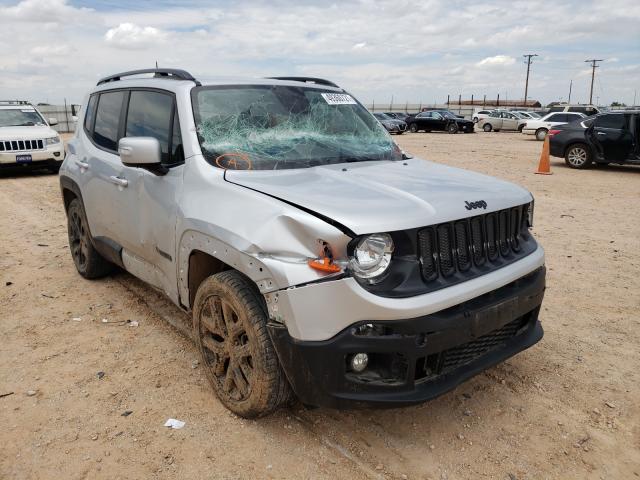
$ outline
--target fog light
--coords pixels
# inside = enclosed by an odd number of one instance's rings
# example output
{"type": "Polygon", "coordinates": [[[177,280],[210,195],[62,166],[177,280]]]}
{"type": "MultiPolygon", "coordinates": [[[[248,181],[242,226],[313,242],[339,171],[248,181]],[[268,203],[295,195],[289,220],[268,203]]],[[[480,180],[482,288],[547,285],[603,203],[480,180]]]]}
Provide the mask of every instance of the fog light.
{"type": "Polygon", "coordinates": [[[363,372],[366,368],[368,364],[368,355],[365,353],[357,353],[351,358],[350,365],[353,372],[359,373],[363,372]]]}

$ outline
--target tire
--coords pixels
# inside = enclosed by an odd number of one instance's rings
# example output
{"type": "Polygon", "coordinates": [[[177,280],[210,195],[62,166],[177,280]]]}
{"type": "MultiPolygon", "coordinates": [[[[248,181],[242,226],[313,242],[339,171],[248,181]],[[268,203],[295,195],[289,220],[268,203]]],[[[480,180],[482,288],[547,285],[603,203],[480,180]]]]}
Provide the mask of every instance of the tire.
{"type": "Polygon", "coordinates": [[[491,132],[492,130],[492,125],[489,123],[485,123],[483,126],[483,131],[486,132],[491,132]]]}
{"type": "Polygon", "coordinates": [[[418,127],[417,124],[413,123],[409,126],[409,128],[410,132],[415,133],[419,132],[418,131],[418,127]]]}
{"type": "Polygon", "coordinates": [[[211,276],[202,282],[196,293],[193,312],[193,329],[207,377],[215,393],[224,406],[242,418],[255,418],[269,414],[291,399],[292,391],[281,367],[266,327],[268,315],[265,302],[254,284],[237,271],[229,270],[211,276]]]}
{"type": "Polygon", "coordinates": [[[454,134],[458,133],[459,129],[459,128],[458,124],[454,122],[455,123],[450,123],[447,127],[447,132],[450,134],[454,134]]]}
{"type": "Polygon", "coordinates": [[[477,117],[473,117],[472,121],[475,123],[478,123],[479,122],[479,118],[477,117]]]}
{"type": "Polygon", "coordinates": [[[565,161],[567,165],[571,168],[578,169],[584,169],[589,167],[592,162],[592,158],[590,150],[587,145],[583,144],[573,144],[575,145],[570,145],[565,154],[565,161]]]}
{"type": "Polygon", "coordinates": [[[544,128],[540,128],[535,132],[535,136],[538,141],[544,141],[548,132],[548,130],[544,128]]]}
{"type": "Polygon", "coordinates": [[[102,257],[97,251],[94,246],[83,205],[79,199],[76,198],[71,201],[67,210],[68,235],[70,252],[77,270],[80,275],[87,279],[94,279],[104,277],[113,271],[114,265],[102,257]]]}

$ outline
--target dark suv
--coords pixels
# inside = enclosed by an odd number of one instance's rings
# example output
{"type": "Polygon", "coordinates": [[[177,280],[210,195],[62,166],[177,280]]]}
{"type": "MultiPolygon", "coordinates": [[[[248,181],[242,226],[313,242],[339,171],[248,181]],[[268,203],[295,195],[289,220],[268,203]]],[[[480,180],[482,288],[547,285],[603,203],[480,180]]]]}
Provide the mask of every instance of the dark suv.
{"type": "Polygon", "coordinates": [[[640,164],[640,110],[602,113],[587,119],[552,128],[549,132],[550,144],[550,152],[552,156],[564,158],[568,166],[572,168],[587,168],[594,162],[601,164],[615,163],[620,164],[640,164]]]}

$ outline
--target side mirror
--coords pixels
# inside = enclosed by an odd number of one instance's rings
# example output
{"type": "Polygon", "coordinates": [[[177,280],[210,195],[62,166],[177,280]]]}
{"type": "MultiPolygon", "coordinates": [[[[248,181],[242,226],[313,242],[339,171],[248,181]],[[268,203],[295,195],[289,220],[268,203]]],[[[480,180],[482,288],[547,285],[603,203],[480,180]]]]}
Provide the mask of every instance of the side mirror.
{"type": "Polygon", "coordinates": [[[166,169],[161,165],[161,149],[159,141],[155,138],[151,137],[124,137],[119,140],[118,145],[118,150],[122,163],[127,166],[133,167],[144,168],[158,174],[162,174],[166,173],[166,169]]]}
{"type": "Polygon", "coordinates": [[[57,118],[52,117],[48,119],[48,122],[50,126],[57,125],[58,123],[58,122],[57,118]]]}

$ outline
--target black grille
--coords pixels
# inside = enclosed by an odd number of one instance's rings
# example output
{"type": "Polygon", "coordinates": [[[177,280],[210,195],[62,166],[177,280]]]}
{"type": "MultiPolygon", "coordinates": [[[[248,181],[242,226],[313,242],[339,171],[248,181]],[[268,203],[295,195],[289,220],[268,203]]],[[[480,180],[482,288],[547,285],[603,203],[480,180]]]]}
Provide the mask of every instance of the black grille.
{"type": "Polygon", "coordinates": [[[37,140],[22,140],[4,141],[0,141],[0,151],[19,151],[42,150],[44,147],[44,143],[42,139],[37,140]]]}
{"type": "Polygon", "coordinates": [[[462,281],[507,264],[531,252],[522,250],[522,244],[525,238],[529,238],[528,227],[526,220],[526,205],[425,228],[418,231],[419,255],[423,280],[427,283],[439,281],[446,279],[462,281]]]}
{"type": "Polygon", "coordinates": [[[468,342],[416,360],[415,381],[427,381],[441,374],[445,374],[474,361],[493,350],[502,347],[523,330],[523,326],[531,325],[532,313],[530,312],[518,318],[489,333],[468,342]]]}

